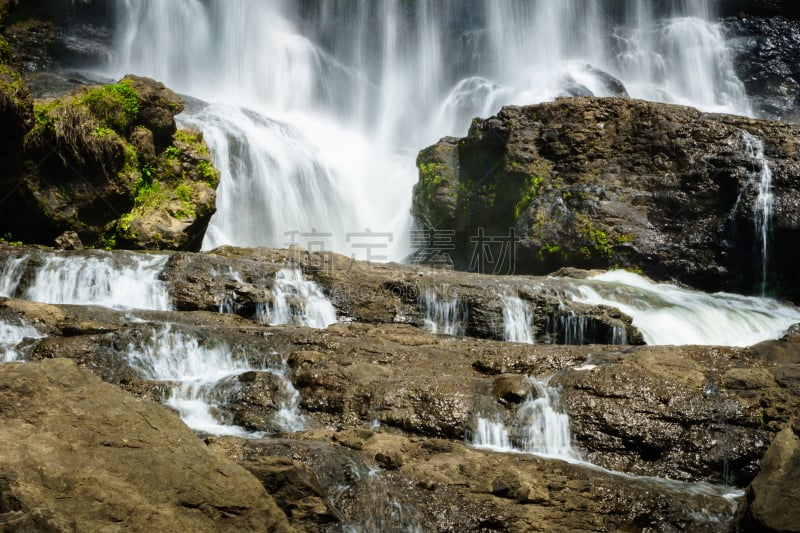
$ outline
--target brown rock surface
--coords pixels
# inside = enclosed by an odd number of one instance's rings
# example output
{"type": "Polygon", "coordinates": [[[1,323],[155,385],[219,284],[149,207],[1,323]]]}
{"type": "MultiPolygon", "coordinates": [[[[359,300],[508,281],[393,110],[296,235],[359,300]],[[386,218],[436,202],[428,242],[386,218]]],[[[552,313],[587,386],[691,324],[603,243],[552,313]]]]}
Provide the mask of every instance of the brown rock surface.
{"type": "Polygon", "coordinates": [[[256,479],[236,465],[215,456],[167,409],[124,393],[63,359],[39,363],[0,365],[0,415],[4,431],[0,432],[0,523],[4,531],[97,531],[111,528],[144,531],[290,531],[286,518],[256,479]]]}

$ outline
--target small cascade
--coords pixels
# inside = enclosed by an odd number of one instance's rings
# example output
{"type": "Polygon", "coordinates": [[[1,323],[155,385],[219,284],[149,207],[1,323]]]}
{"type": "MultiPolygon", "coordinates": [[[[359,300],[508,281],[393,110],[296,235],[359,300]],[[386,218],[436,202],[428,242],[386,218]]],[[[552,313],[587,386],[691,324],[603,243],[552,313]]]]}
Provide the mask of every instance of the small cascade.
{"type": "Polygon", "coordinates": [[[223,404],[231,382],[238,388],[236,378],[246,372],[266,372],[278,378],[279,406],[273,417],[274,427],[282,431],[292,432],[302,430],[305,426],[305,419],[299,409],[299,393],[288,378],[288,371],[285,361],[274,367],[265,364],[258,368],[253,368],[246,353],[232,348],[225,343],[205,344],[194,336],[177,330],[168,325],[150,330],[144,341],[130,344],[127,350],[127,360],[132,367],[140,371],[145,379],[163,383],[171,390],[163,402],[178,412],[185,423],[194,430],[219,435],[255,436],[242,428],[221,422],[215,411],[223,404]],[[228,382],[228,386],[220,388],[220,384],[228,382]]]}
{"type": "Polygon", "coordinates": [[[244,355],[235,356],[229,347],[223,344],[210,347],[202,345],[197,339],[177,331],[168,325],[162,328],[154,328],[149,339],[139,345],[129,344],[127,358],[130,365],[141,372],[145,379],[165,382],[171,386],[171,392],[165,403],[179,413],[183,421],[191,428],[213,434],[225,434],[242,435],[247,433],[243,429],[221,424],[214,416],[212,412],[214,406],[208,401],[209,394],[215,385],[223,379],[238,375],[252,369],[244,355]]]}
{"type": "Polygon", "coordinates": [[[767,298],[749,297],[724,293],[709,294],[680,288],[672,285],[654,283],[638,275],[625,271],[611,271],[574,284],[573,300],[582,304],[611,306],[618,309],[633,319],[633,324],[642,334],[647,345],[716,345],[745,347],[767,340],[779,339],[792,324],[800,322],[800,310],[767,298]]]}
{"type": "Polygon", "coordinates": [[[168,259],[167,255],[121,254],[97,253],[90,255],[75,255],[69,256],[55,255],[48,257],[37,271],[31,285],[27,290],[25,298],[35,301],[53,304],[96,305],[119,309],[170,310],[171,306],[166,285],[158,279],[168,259]]]}
{"type": "Polygon", "coordinates": [[[282,399],[279,404],[279,408],[274,418],[275,425],[282,431],[289,432],[293,432],[302,431],[306,426],[306,419],[299,407],[299,401],[300,395],[296,388],[288,377],[288,368],[284,360],[278,369],[269,369],[271,373],[279,378],[282,388],[282,399]]]}
{"type": "Polygon", "coordinates": [[[517,296],[503,296],[502,300],[503,304],[504,338],[505,341],[531,344],[535,344],[534,321],[534,313],[529,304],[517,296]]]}
{"type": "Polygon", "coordinates": [[[531,394],[517,409],[510,423],[506,426],[497,413],[492,419],[478,414],[472,441],[473,446],[500,451],[527,453],[574,462],[580,460],[580,455],[571,445],[571,433],[568,414],[557,412],[558,393],[548,385],[548,380],[529,378],[536,394],[531,394]]]}
{"type": "Polygon", "coordinates": [[[548,317],[547,326],[547,330],[550,343],[554,344],[575,345],[582,345],[589,344],[593,338],[589,320],[587,317],[578,315],[573,311],[567,311],[557,315],[548,317]]]}
{"type": "Polygon", "coordinates": [[[0,272],[0,297],[13,297],[15,294],[25,270],[25,266],[28,259],[28,255],[24,255],[7,261],[0,272]]]}
{"type": "Polygon", "coordinates": [[[623,326],[617,325],[612,326],[612,335],[611,344],[614,345],[623,346],[628,344],[627,328],[623,326]]]}
{"type": "Polygon", "coordinates": [[[449,294],[448,286],[444,286],[442,291],[446,297],[441,297],[433,287],[427,287],[420,301],[422,310],[424,314],[424,329],[430,333],[460,336],[465,335],[467,313],[465,308],[459,301],[457,294],[449,294]]]}
{"type": "Polygon", "coordinates": [[[40,338],[42,337],[34,327],[26,324],[12,324],[0,319],[0,362],[12,362],[17,360],[19,355],[17,351],[17,347],[25,338],[40,338]]]}
{"type": "Polygon", "coordinates": [[[271,304],[259,304],[255,318],[261,322],[273,325],[281,325],[285,324],[323,329],[337,322],[336,310],[319,286],[312,281],[306,280],[300,270],[285,268],[276,273],[272,291],[273,295],[273,300],[271,304]]]}
{"type": "Polygon", "coordinates": [[[757,191],[757,195],[753,209],[755,232],[760,244],[761,266],[761,285],[760,289],[762,296],[766,293],[768,258],[769,225],[772,217],[773,198],[772,189],[772,173],[769,161],[765,158],[763,141],[748,132],[742,132],[746,155],[749,159],[756,161],[756,167],[760,169],[746,185],[746,187],[754,187],[757,191]]]}

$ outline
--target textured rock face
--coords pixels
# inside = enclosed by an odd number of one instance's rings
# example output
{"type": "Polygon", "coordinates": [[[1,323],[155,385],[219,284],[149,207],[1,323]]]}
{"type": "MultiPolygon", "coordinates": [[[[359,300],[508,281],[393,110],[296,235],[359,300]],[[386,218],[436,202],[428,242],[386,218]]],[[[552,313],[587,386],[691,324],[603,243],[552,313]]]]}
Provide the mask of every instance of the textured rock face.
{"type": "Polygon", "coordinates": [[[761,472],[748,489],[745,504],[740,510],[737,522],[737,531],[792,532],[800,531],[800,513],[797,507],[800,491],[796,482],[800,477],[800,437],[798,433],[799,426],[796,422],[792,427],[788,427],[779,434],[763,459],[761,472]]]}
{"type": "Polygon", "coordinates": [[[370,531],[395,531],[418,530],[434,532],[499,531],[518,532],[541,531],[674,530],[725,531],[724,523],[713,521],[731,513],[730,503],[719,497],[661,488],[651,482],[619,477],[584,467],[513,454],[500,454],[472,449],[462,443],[430,438],[410,438],[401,435],[363,430],[311,432],[295,435],[299,440],[268,440],[214,439],[210,446],[253,472],[265,485],[272,486],[290,471],[298,472],[282,485],[285,492],[296,491],[304,505],[286,511],[299,518],[309,531],[338,531],[344,524],[370,531]],[[340,482],[344,471],[346,483],[340,482]]]}
{"type": "Polygon", "coordinates": [[[725,20],[723,24],[726,32],[729,36],[737,72],[753,102],[753,112],[762,117],[797,123],[800,119],[798,112],[800,101],[800,71],[797,66],[800,62],[800,22],[780,17],[769,18],[746,17],[725,20]]]}
{"type": "Polygon", "coordinates": [[[286,518],[256,479],[241,468],[214,455],[168,409],[134,398],[63,359],[40,363],[0,365],[0,411],[4,428],[0,437],[0,525],[6,531],[95,531],[110,527],[137,530],[182,531],[290,531],[286,518]]]}
{"type": "Polygon", "coordinates": [[[691,108],[621,99],[570,98],[536,106],[504,108],[497,116],[474,122],[466,139],[447,138],[419,154],[420,180],[414,191],[414,213],[419,223],[435,229],[456,231],[455,261],[467,269],[479,236],[506,236],[513,227],[518,238],[516,272],[547,273],[563,266],[609,268],[612,264],[641,270],[658,279],[675,279],[709,290],[729,289],[752,290],[761,282],[760,244],[755,229],[754,208],[763,160],[745,151],[751,135],[761,140],[773,176],[774,214],[771,222],[768,289],[788,298],[800,299],[800,290],[793,285],[794,264],[792,246],[800,226],[796,208],[800,201],[796,176],[800,174],[795,126],[736,117],[703,114],[691,108]]]}
{"type": "Polygon", "coordinates": [[[105,248],[191,249],[198,248],[215,206],[215,191],[219,176],[210,161],[208,150],[199,132],[177,131],[173,117],[184,109],[182,98],[154,80],[129,76],[115,84],[80,88],[57,100],[37,101],[35,125],[25,136],[25,162],[21,177],[0,189],[8,204],[0,221],[0,232],[31,242],[50,244],[65,231],[74,231],[85,244],[105,248]]]}

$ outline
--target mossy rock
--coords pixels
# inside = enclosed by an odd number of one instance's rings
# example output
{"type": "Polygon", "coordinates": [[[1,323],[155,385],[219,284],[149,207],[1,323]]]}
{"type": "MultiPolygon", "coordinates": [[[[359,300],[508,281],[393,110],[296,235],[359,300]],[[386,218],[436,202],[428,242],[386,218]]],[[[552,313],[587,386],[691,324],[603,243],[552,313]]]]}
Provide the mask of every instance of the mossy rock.
{"type": "MultiPolygon", "coordinates": [[[[117,83],[76,89],[61,98],[36,101],[24,143],[24,154],[29,159],[21,176],[20,199],[15,217],[1,220],[0,229],[31,242],[49,244],[65,231],[75,231],[84,243],[107,249],[123,247],[138,249],[198,249],[215,206],[215,189],[219,182],[219,173],[213,166],[201,132],[177,131],[173,116],[183,110],[182,98],[156,81],[128,75],[117,83]]],[[[12,88],[22,79],[0,70],[0,85],[12,88]]]]}

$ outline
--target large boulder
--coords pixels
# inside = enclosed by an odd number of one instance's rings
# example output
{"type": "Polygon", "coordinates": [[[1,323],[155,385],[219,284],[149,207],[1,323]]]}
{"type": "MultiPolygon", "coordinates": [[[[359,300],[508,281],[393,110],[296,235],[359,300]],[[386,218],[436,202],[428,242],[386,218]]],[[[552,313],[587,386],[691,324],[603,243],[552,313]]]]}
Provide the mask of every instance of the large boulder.
{"type": "Polygon", "coordinates": [[[0,438],[0,528],[6,531],[92,531],[116,529],[174,531],[291,531],[286,518],[256,479],[242,468],[215,455],[168,409],[127,394],[63,359],[39,363],[0,365],[0,415],[4,427],[0,438]]]}
{"type": "Polygon", "coordinates": [[[737,515],[736,531],[744,532],[751,531],[758,531],[766,533],[789,532],[800,532],[800,511],[796,503],[800,500],[800,488],[796,482],[800,477],[800,439],[798,432],[800,425],[794,424],[794,430],[789,426],[779,434],[763,458],[761,472],[747,489],[746,498],[737,515]]]}
{"type": "Polygon", "coordinates": [[[793,283],[796,261],[792,243],[800,236],[800,190],[796,178],[800,173],[797,126],[732,116],[704,114],[692,108],[627,99],[562,98],[550,103],[525,107],[505,107],[496,117],[474,121],[467,138],[446,138],[418,155],[419,181],[414,190],[413,213],[420,224],[435,231],[454,231],[454,261],[465,269],[497,256],[501,246],[516,239],[515,272],[546,273],[568,265],[589,268],[625,267],[640,270],[657,279],[676,279],[707,290],[753,291],[762,289],[762,259],[756,207],[760,177],[766,165],[771,169],[773,202],[769,231],[767,290],[799,301],[800,289],[793,283]]]}
{"type": "Polygon", "coordinates": [[[35,125],[25,136],[25,169],[20,180],[0,189],[0,193],[12,200],[0,223],[0,232],[28,242],[51,244],[64,232],[75,232],[86,245],[106,248],[199,249],[206,228],[215,209],[215,191],[219,178],[200,132],[177,130],[173,117],[184,109],[182,98],[152,79],[129,76],[114,84],[77,88],[60,99],[37,101],[35,108],[35,125]]]}

